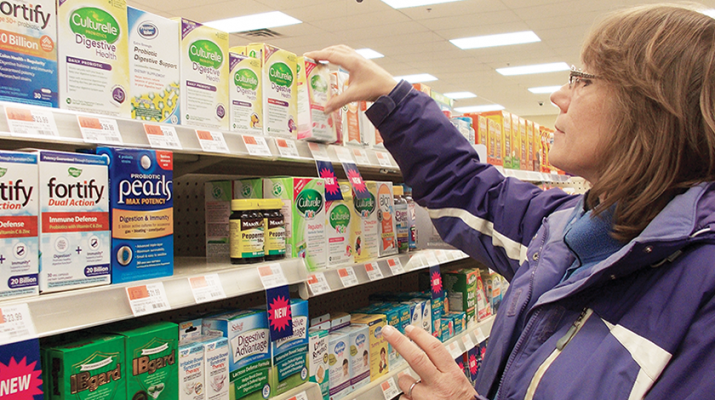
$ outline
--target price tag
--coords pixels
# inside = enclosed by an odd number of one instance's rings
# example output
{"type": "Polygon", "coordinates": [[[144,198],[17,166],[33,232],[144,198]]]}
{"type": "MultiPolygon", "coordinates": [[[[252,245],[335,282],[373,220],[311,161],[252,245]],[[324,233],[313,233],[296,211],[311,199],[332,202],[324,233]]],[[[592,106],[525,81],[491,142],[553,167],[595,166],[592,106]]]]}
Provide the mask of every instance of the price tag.
{"type": "Polygon", "coordinates": [[[376,154],[379,165],[385,167],[393,167],[392,163],[391,162],[387,153],[379,151],[376,151],[375,154],[376,154]]]}
{"type": "Polygon", "coordinates": [[[365,266],[366,271],[369,279],[372,281],[383,279],[383,275],[377,264],[378,263],[366,263],[365,266]]]}
{"type": "Polygon", "coordinates": [[[255,156],[272,156],[271,152],[264,137],[246,135],[242,135],[242,139],[246,147],[249,154],[255,156]]]}
{"type": "Polygon", "coordinates": [[[123,144],[123,142],[116,120],[108,118],[97,118],[93,117],[77,116],[78,121],[84,141],[88,143],[113,144],[123,144]]]}
{"type": "Polygon", "coordinates": [[[366,151],[363,149],[353,149],[352,151],[356,164],[361,165],[371,165],[370,162],[369,158],[366,151]]]}
{"type": "Polygon", "coordinates": [[[399,258],[391,258],[387,260],[388,265],[393,275],[395,275],[405,273],[405,271],[403,267],[399,258]]]}
{"type": "Polygon", "coordinates": [[[259,275],[264,287],[264,288],[268,288],[280,286],[284,286],[288,285],[287,279],[285,277],[281,268],[280,264],[276,263],[272,263],[274,264],[265,265],[258,268],[259,275]]]}
{"type": "Polygon", "coordinates": [[[440,264],[438,260],[433,252],[429,252],[425,255],[428,266],[435,266],[440,264]]]}
{"type": "Polygon", "coordinates": [[[294,140],[280,138],[276,138],[275,141],[280,155],[284,157],[293,158],[299,158],[298,150],[296,144],[294,140]]]}
{"type": "Polygon", "coordinates": [[[226,298],[226,295],[222,287],[218,274],[211,274],[203,276],[188,278],[192,291],[192,292],[197,304],[216,300],[226,298]]]}
{"type": "Polygon", "coordinates": [[[287,400],[309,400],[307,395],[305,391],[303,391],[297,394],[297,395],[290,398],[287,400]]]}
{"type": "Polygon", "coordinates": [[[9,129],[13,136],[32,137],[56,137],[60,135],[56,125],[53,114],[50,110],[36,109],[28,109],[5,106],[4,108],[8,124],[9,129]]]}
{"type": "Polygon", "coordinates": [[[444,250],[437,250],[435,252],[437,260],[441,264],[450,262],[444,250]]]}
{"type": "Polygon", "coordinates": [[[468,332],[462,336],[462,341],[465,346],[466,350],[467,351],[468,351],[474,348],[475,346],[471,338],[471,334],[470,336],[468,332]]]}
{"type": "Polygon", "coordinates": [[[30,313],[27,303],[22,304],[8,305],[0,307],[0,345],[3,345],[37,337],[37,335],[30,313]]]}
{"type": "Polygon", "coordinates": [[[335,151],[339,161],[342,163],[355,163],[351,154],[350,150],[344,147],[340,146],[332,146],[332,147],[335,151]]]}
{"type": "Polygon", "coordinates": [[[393,377],[391,377],[380,385],[382,390],[385,400],[391,400],[397,396],[402,392],[396,384],[393,377]]]}
{"type": "Polygon", "coordinates": [[[344,287],[348,287],[358,285],[359,282],[352,267],[347,267],[345,268],[338,269],[338,273],[341,281],[344,287]]]}
{"type": "Polygon", "coordinates": [[[171,149],[180,150],[182,149],[175,127],[169,126],[146,124],[143,124],[146,135],[150,145],[153,148],[171,149]]]}
{"type": "Polygon", "coordinates": [[[331,289],[323,272],[313,274],[309,275],[307,283],[312,293],[316,296],[320,294],[327,293],[331,291],[331,289]]]}
{"type": "Polygon", "coordinates": [[[463,353],[459,347],[457,342],[456,341],[452,341],[447,347],[448,350],[451,356],[455,359],[461,356],[463,353]]]}
{"type": "Polygon", "coordinates": [[[476,339],[478,343],[483,343],[487,338],[482,331],[481,328],[477,328],[474,332],[476,339]]]}
{"type": "Polygon", "coordinates": [[[308,146],[315,160],[324,161],[330,161],[327,150],[326,146],[318,143],[308,142],[308,146]]]}
{"type": "Polygon", "coordinates": [[[215,131],[195,130],[197,136],[199,140],[202,150],[206,152],[225,153],[229,153],[229,149],[223,135],[221,131],[215,131]]]}
{"type": "Polygon", "coordinates": [[[127,287],[126,290],[132,312],[135,317],[168,310],[171,310],[162,281],[157,283],[131,287],[127,287]]]}

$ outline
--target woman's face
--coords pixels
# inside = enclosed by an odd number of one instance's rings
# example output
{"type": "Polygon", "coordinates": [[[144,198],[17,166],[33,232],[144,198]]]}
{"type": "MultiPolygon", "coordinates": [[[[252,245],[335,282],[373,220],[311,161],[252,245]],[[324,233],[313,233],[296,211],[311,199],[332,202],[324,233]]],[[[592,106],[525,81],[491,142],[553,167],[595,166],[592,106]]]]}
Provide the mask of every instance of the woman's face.
{"type": "MultiPolygon", "coordinates": [[[[611,138],[611,128],[613,124],[613,111],[614,103],[611,91],[607,83],[598,77],[591,79],[574,80],[570,88],[568,83],[551,95],[551,101],[559,108],[560,112],[555,124],[554,140],[549,155],[549,160],[551,164],[569,173],[580,176],[594,184],[598,179],[598,166],[603,154],[603,149],[611,138]]],[[[586,71],[598,76],[598,72],[586,71]]]]}

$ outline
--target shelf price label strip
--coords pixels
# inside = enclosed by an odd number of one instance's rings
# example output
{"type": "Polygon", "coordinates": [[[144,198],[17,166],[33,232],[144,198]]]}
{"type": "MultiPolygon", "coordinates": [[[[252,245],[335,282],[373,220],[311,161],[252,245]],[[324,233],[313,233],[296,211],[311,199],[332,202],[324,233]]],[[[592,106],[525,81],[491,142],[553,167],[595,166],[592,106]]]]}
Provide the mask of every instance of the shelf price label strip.
{"type": "Polygon", "coordinates": [[[298,151],[297,146],[294,140],[281,138],[276,138],[275,140],[277,149],[278,149],[280,156],[288,158],[300,158],[298,151]]]}
{"type": "Polygon", "coordinates": [[[81,116],[78,115],[77,118],[81,133],[85,142],[87,143],[110,144],[123,144],[123,140],[117,124],[116,120],[108,118],[101,118],[81,116]]]}
{"type": "Polygon", "coordinates": [[[126,291],[132,312],[135,317],[170,310],[171,308],[162,282],[130,287],[126,287],[126,291]]]}
{"type": "Polygon", "coordinates": [[[206,152],[223,153],[230,153],[229,149],[222,132],[218,131],[196,130],[195,131],[198,139],[201,146],[202,150],[206,152]]]}
{"type": "Polygon", "coordinates": [[[309,400],[309,399],[305,391],[303,391],[288,399],[286,400],[309,400]]]}
{"type": "Polygon", "coordinates": [[[361,165],[370,166],[371,164],[368,156],[366,151],[363,149],[352,149],[352,152],[355,159],[356,164],[361,165]]]}
{"type": "Polygon", "coordinates": [[[149,143],[152,148],[178,150],[182,150],[182,146],[178,137],[175,127],[171,126],[156,125],[143,123],[143,126],[149,143]]]}
{"type": "Polygon", "coordinates": [[[314,296],[321,295],[319,294],[327,293],[331,291],[331,289],[323,272],[319,272],[314,274],[309,275],[307,282],[310,289],[314,296]]]}
{"type": "Polygon", "coordinates": [[[391,377],[380,385],[385,400],[390,400],[399,395],[401,391],[395,382],[394,377],[391,377]]]}
{"type": "Polygon", "coordinates": [[[264,137],[247,135],[241,135],[242,139],[245,146],[249,154],[249,155],[263,157],[271,157],[272,154],[264,137]]]}
{"type": "Polygon", "coordinates": [[[258,267],[258,271],[261,281],[263,285],[266,289],[279,286],[287,286],[288,282],[282,271],[280,264],[276,263],[265,265],[258,267]]]}
{"type": "Polygon", "coordinates": [[[4,109],[10,133],[14,136],[36,138],[54,138],[59,136],[59,132],[55,122],[53,113],[49,110],[33,109],[27,108],[11,107],[5,106],[4,109]]]}
{"type": "Polygon", "coordinates": [[[341,268],[337,270],[339,276],[342,283],[345,288],[357,285],[360,283],[357,277],[353,268],[351,267],[344,267],[346,268],[341,268]]]}
{"type": "Polygon", "coordinates": [[[387,260],[388,265],[393,275],[397,275],[400,274],[405,273],[405,271],[403,267],[399,258],[391,258],[387,260]]]}
{"type": "Polygon", "coordinates": [[[386,152],[379,151],[375,151],[375,152],[379,165],[383,167],[393,167],[388,155],[386,152]]]}
{"type": "Polygon", "coordinates": [[[194,298],[197,304],[226,298],[227,297],[223,288],[218,274],[210,274],[207,275],[189,278],[188,279],[194,298]]]}
{"type": "Polygon", "coordinates": [[[7,344],[30,339],[38,337],[32,320],[28,305],[24,303],[22,304],[9,305],[0,307],[0,346],[7,344]]]}
{"type": "Polygon", "coordinates": [[[371,281],[379,280],[384,278],[382,273],[377,264],[378,263],[367,263],[366,262],[365,267],[368,277],[371,281]]]}

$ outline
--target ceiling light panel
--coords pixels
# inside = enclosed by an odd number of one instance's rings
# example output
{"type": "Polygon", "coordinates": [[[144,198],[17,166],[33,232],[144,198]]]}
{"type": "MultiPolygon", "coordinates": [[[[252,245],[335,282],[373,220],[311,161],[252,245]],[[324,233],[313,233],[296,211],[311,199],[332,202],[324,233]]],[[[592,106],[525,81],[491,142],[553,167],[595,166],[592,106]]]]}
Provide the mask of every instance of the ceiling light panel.
{"type": "Polygon", "coordinates": [[[450,40],[451,43],[462,49],[472,49],[492,47],[512,45],[539,42],[542,40],[532,31],[522,31],[518,32],[471,37],[455,39],[450,40]]]}
{"type": "Polygon", "coordinates": [[[260,29],[272,28],[302,23],[303,22],[288,15],[278,11],[270,12],[231,18],[207,22],[204,25],[230,33],[248,31],[260,29]]]}
{"type": "Polygon", "coordinates": [[[566,71],[570,70],[570,66],[564,62],[560,62],[554,63],[528,65],[524,66],[501,68],[495,70],[500,74],[506,76],[510,76],[532,74],[555,72],[562,71],[566,71]]]}
{"type": "Polygon", "coordinates": [[[557,85],[555,86],[551,86],[533,87],[528,89],[531,93],[538,94],[549,94],[558,91],[562,86],[557,85]]]}
{"type": "Polygon", "coordinates": [[[462,113],[477,113],[482,112],[495,111],[504,110],[504,106],[497,104],[493,104],[489,105],[471,106],[459,107],[455,107],[455,111],[462,113]]]}
{"type": "Polygon", "coordinates": [[[356,52],[361,55],[367,59],[373,59],[380,58],[384,57],[384,55],[372,49],[368,48],[363,48],[361,49],[357,49],[356,52]]]}
{"type": "Polygon", "coordinates": [[[439,4],[454,2],[463,0],[381,0],[386,4],[395,9],[407,8],[423,6],[439,4]]]}
{"type": "Polygon", "coordinates": [[[404,80],[410,83],[418,83],[434,81],[439,79],[427,73],[421,73],[423,74],[418,74],[399,76],[395,76],[394,79],[398,81],[404,80]]]}
{"type": "Polygon", "coordinates": [[[455,100],[465,99],[478,97],[477,96],[477,95],[471,92],[452,92],[448,93],[444,93],[445,96],[455,100]]]}

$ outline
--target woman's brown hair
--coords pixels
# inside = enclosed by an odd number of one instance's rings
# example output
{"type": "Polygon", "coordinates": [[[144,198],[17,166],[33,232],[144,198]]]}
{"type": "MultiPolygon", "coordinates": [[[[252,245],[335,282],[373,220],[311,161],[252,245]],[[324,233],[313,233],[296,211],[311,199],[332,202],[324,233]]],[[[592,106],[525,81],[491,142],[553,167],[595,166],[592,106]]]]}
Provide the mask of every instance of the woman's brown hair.
{"type": "Polygon", "coordinates": [[[633,8],[615,13],[596,26],[586,41],[582,53],[582,62],[609,83],[615,100],[615,115],[611,141],[606,146],[598,180],[593,186],[587,200],[589,206],[599,213],[615,205],[613,236],[618,240],[627,241],[637,237],[675,195],[700,182],[715,180],[715,19],[689,8],[675,5],[653,5],[633,8]]]}

